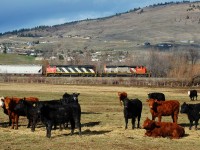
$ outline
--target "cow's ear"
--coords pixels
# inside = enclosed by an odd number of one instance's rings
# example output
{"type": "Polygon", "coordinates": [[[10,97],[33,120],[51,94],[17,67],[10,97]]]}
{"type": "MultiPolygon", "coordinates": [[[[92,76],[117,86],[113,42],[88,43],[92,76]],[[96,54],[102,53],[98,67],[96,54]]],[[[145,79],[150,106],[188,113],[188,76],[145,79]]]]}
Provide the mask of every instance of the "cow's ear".
{"type": "Polygon", "coordinates": [[[122,95],[121,94],[121,92],[118,92],[118,96],[122,95]]]}

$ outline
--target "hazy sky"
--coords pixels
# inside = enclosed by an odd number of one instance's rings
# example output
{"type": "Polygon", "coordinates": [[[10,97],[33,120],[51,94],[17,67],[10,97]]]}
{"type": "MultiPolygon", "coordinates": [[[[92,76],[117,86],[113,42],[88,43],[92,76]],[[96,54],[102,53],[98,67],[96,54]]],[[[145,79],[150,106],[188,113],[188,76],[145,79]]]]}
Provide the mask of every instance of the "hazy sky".
{"type": "MultiPolygon", "coordinates": [[[[103,17],[113,15],[119,13],[125,12],[135,8],[149,6],[149,5],[174,1],[172,0],[1,0],[0,3],[1,7],[0,8],[0,33],[4,33],[4,32],[16,30],[24,28],[30,28],[42,25],[48,25],[50,26],[64,23],[79,20],[85,19],[90,18],[88,19],[103,17]]],[[[175,1],[181,1],[177,0],[175,1]]],[[[189,1],[195,1],[191,0],[189,1]]]]}

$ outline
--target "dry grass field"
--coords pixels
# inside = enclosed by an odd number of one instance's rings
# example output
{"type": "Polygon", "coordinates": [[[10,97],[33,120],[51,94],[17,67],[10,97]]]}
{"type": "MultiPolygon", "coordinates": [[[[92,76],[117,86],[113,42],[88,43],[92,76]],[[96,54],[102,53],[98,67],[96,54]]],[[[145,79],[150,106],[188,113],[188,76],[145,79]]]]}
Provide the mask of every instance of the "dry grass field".
{"type": "MultiPolygon", "coordinates": [[[[189,102],[189,99],[187,95],[187,89],[167,88],[155,88],[111,86],[89,86],[67,85],[30,84],[10,84],[0,83],[0,95],[5,96],[15,96],[19,97],[36,96],[41,100],[60,99],[64,92],[80,92],[79,100],[82,110],[82,115],[81,119],[82,127],[82,136],[78,136],[78,130],[76,130],[74,135],[70,137],[70,131],[69,129],[61,131],[57,130],[52,130],[52,137],[49,139],[45,137],[46,131],[42,124],[38,125],[35,132],[31,132],[31,130],[26,128],[27,120],[25,117],[20,117],[19,123],[20,125],[18,130],[13,130],[8,127],[8,116],[4,114],[2,108],[0,112],[0,149],[10,150],[39,149],[37,150],[58,149],[73,149],[82,150],[80,149],[103,150],[107,149],[114,150],[136,149],[145,150],[172,150],[176,149],[187,150],[191,149],[196,150],[200,148],[200,126],[197,131],[188,129],[189,123],[186,114],[179,114],[178,124],[185,126],[186,135],[183,138],[174,140],[167,138],[152,138],[144,136],[145,130],[143,129],[138,129],[132,130],[130,122],[127,130],[124,129],[123,107],[119,106],[119,101],[117,95],[117,91],[126,91],[129,98],[135,98],[137,97],[143,101],[143,109],[141,123],[141,127],[146,117],[151,117],[147,103],[146,104],[147,93],[157,91],[163,92],[166,96],[166,99],[174,99],[179,100],[181,104],[184,102],[189,102]]],[[[171,117],[163,117],[162,121],[171,121],[171,117]]]]}

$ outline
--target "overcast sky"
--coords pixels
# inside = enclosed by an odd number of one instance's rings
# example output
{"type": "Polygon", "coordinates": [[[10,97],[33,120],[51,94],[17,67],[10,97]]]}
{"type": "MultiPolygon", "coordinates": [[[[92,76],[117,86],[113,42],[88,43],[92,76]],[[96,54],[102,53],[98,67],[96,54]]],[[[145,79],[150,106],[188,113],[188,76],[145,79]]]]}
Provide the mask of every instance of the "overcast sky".
{"type": "MultiPolygon", "coordinates": [[[[149,5],[174,1],[172,0],[1,0],[0,3],[1,7],[0,8],[0,33],[4,33],[4,32],[16,30],[24,28],[30,28],[42,25],[48,25],[50,26],[64,23],[74,21],[81,20],[89,18],[90,19],[108,16],[128,11],[135,8],[149,6],[149,5]]],[[[181,1],[177,0],[175,1],[181,1]]],[[[189,1],[195,1],[191,0],[189,1]]]]}

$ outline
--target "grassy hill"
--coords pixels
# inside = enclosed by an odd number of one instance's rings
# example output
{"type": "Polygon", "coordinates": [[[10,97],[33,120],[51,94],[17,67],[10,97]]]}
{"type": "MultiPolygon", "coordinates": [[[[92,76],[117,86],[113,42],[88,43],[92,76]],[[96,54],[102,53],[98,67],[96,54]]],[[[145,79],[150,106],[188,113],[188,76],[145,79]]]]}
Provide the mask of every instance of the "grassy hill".
{"type": "MultiPolygon", "coordinates": [[[[153,49],[157,49],[157,45],[160,43],[168,43],[173,44],[172,50],[175,51],[177,50],[186,51],[193,47],[198,50],[200,47],[200,2],[194,2],[192,3],[185,2],[181,3],[171,3],[163,5],[155,5],[139,9],[129,11],[125,13],[117,14],[113,16],[98,19],[78,21],[50,27],[39,27],[29,30],[21,31],[14,34],[7,34],[0,37],[0,51],[1,49],[1,44],[9,43],[13,47],[10,49],[16,50],[20,49],[25,51],[31,49],[40,50],[44,52],[44,57],[48,59],[53,56],[59,57],[61,55],[66,58],[68,57],[73,57],[76,64],[93,64],[87,60],[92,60],[86,58],[88,53],[91,55],[91,53],[99,51],[103,52],[101,56],[100,62],[102,66],[105,63],[121,64],[120,59],[121,56],[127,59],[124,64],[144,65],[150,68],[166,68],[162,66],[154,66],[148,62],[149,50],[153,49]],[[145,41],[146,42],[150,43],[150,46],[144,46],[145,41]],[[28,45],[26,44],[31,42],[39,44],[28,45]],[[111,62],[106,61],[109,55],[111,62]]],[[[12,58],[2,58],[1,62],[5,63],[9,63],[12,61],[18,63],[33,63],[33,58],[17,56],[12,58]]],[[[153,60],[156,61],[155,65],[160,64],[168,64],[170,61],[164,62],[162,58],[158,53],[160,60],[153,60]]],[[[65,61],[59,62],[60,60],[49,62],[53,64],[68,64],[65,58],[65,61]]],[[[168,57],[165,53],[163,57],[168,57]]],[[[175,60],[180,60],[176,58],[175,60]]]]}
{"type": "Polygon", "coordinates": [[[41,62],[35,61],[35,57],[29,56],[25,56],[13,54],[0,54],[0,64],[37,64],[41,62]]]}
{"type": "Polygon", "coordinates": [[[43,36],[34,38],[30,37],[18,37],[13,35],[12,37],[7,35],[0,38],[0,42],[30,41],[38,39],[44,44],[37,45],[42,49],[45,43],[51,43],[55,48],[65,50],[78,50],[82,49],[97,50],[140,50],[143,44],[147,41],[152,44],[156,44],[162,42],[171,42],[176,43],[193,41],[196,43],[200,43],[200,32],[199,28],[200,24],[200,2],[194,3],[182,3],[176,4],[174,3],[165,5],[157,6],[151,6],[140,9],[136,11],[132,11],[125,13],[120,14],[110,17],[91,20],[78,21],[73,23],[68,23],[51,27],[37,28],[28,32],[23,32],[24,35],[30,33],[36,35],[43,36]]]}

